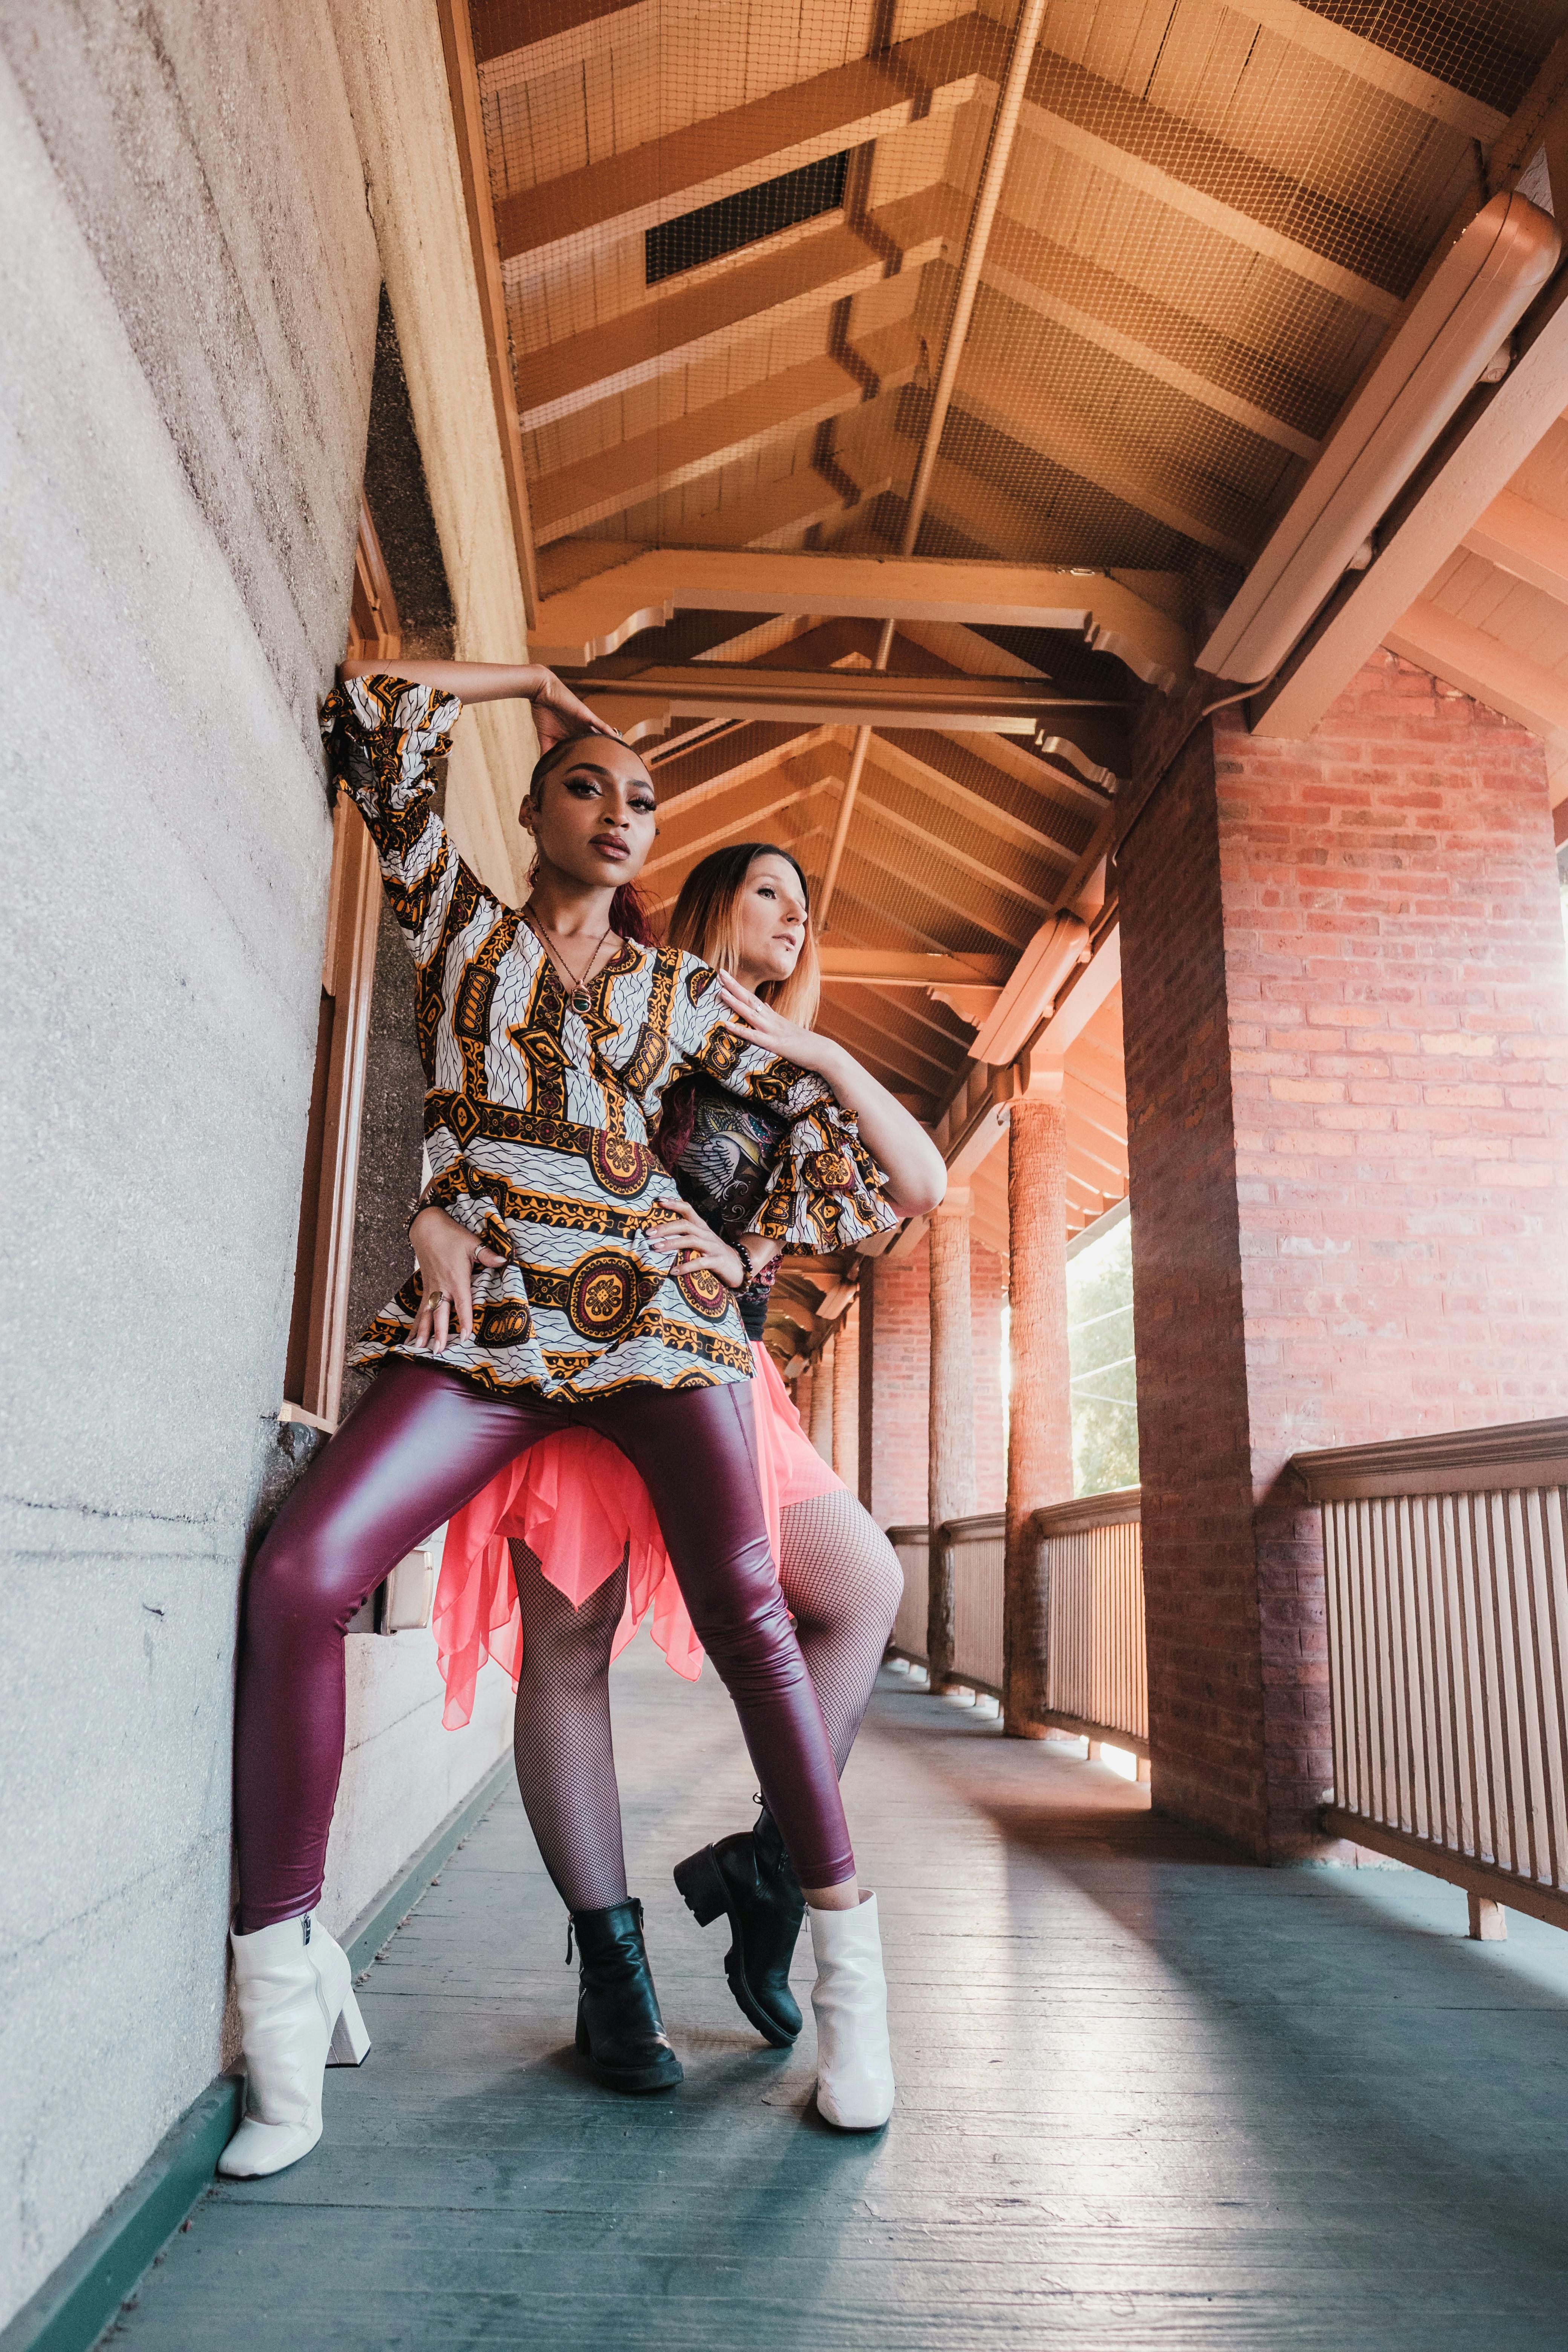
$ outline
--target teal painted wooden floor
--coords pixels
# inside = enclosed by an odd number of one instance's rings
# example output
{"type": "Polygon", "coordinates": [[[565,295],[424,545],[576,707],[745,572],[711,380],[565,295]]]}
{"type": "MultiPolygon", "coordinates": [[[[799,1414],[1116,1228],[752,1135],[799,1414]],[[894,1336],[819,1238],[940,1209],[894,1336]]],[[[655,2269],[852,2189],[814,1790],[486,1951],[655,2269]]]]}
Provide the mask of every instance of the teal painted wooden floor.
{"type": "Polygon", "coordinates": [[[215,2189],[111,2333],[133,2352],[458,2352],[469,2346],[906,2352],[1143,2352],[1159,2346],[1289,2352],[1562,2352],[1568,2342],[1568,1937],[1513,1915],[1506,1947],[1468,1944],[1462,1895],[1408,1872],[1258,1872],[1149,1816],[1139,1790],[1053,1745],[1023,1745],[887,1675],[846,1783],[864,1877],[879,1890],[900,2101],[886,2135],[846,2139],[814,2116],[810,2022],[798,2055],[768,2053],[728,2001],[720,1928],[700,1935],[670,1886],[669,1865],[695,1843],[748,1820],[750,1780],[725,1698],[710,1675],[689,1691],[640,1642],[616,1670],[616,1718],[634,1891],[643,1894],[665,2013],[689,2071],[673,2097],[628,2101],[592,2086],[571,2053],[574,1973],[563,1967],[564,1927],[514,1796],[499,1802],[374,1969],[361,1996],[376,2046],[363,2069],[328,2075],[326,2138],[309,2159],[274,2181],[215,2189]]]}

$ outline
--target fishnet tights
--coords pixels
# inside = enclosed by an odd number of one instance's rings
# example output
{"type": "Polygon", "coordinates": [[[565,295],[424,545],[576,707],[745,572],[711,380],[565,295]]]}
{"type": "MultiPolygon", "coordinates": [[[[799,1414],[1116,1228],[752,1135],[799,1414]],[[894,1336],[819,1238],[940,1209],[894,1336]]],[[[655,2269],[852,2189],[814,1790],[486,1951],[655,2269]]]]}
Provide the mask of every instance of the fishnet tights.
{"type": "Polygon", "coordinates": [[[780,1580],[840,1776],[845,1768],[871,1694],[902,1591],[902,1570],[890,1545],[869,1514],[844,1489],[834,1489],[790,1507],[781,1516],[780,1580]]]}
{"type": "MultiPolygon", "coordinates": [[[[536,1554],[516,1539],[510,1545],[522,1617],[523,1655],[515,1717],[514,1750],[520,1790],[544,1864],[569,1911],[604,1908],[627,1899],[619,1801],[614,1761],[607,1675],[613,1642],[626,1602],[626,1566],[586,1599],[580,1612],[543,1577],[536,1554]]],[[[887,1538],[861,1506],[844,1490],[834,1490],[791,1507],[781,1515],[781,1580],[839,1773],[843,1771],[870,1696],[902,1590],[902,1571],[887,1538]]]]}
{"type": "Polygon", "coordinates": [[[627,1899],[619,1800],[614,1759],[607,1678],[614,1636],[626,1601],[626,1563],[585,1599],[580,1611],[543,1576],[537,1556],[521,1540],[509,1544],[522,1615],[523,1652],[514,1724],[514,1754],[520,1790],[542,1858],[568,1911],[605,1908],[627,1899]]]}

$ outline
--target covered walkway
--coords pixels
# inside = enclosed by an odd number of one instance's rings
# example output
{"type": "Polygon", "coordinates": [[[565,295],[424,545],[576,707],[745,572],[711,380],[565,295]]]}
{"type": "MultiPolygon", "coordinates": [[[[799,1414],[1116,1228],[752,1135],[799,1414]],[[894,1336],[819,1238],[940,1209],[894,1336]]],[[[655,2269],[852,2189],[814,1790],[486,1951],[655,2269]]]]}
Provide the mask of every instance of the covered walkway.
{"type": "Polygon", "coordinates": [[[750,1781],[725,1698],[710,1675],[689,1693],[640,1643],[616,1670],[617,1726],[634,1888],[644,1895],[666,2014],[689,2071],[675,2097],[626,2101],[589,2084],[571,2051],[574,1973],[562,1966],[563,1927],[514,1795],[503,1796],[387,1948],[363,1990],[375,2050],[362,2072],[328,2077],[328,2136],[315,2155],[276,2181],[216,2189],[149,2277],[111,2337],[138,2352],[300,2352],[534,2345],[565,2352],[616,2347],[1137,2352],[1157,2346],[1366,2352],[1562,2352],[1568,2297],[1568,1938],[1513,1914],[1507,1945],[1468,1943],[1463,1895],[1409,1871],[1260,1871],[1149,1814],[1146,1793],[1068,1747],[1006,1741],[994,1726],[887,1676],[850,1771],[850,1808],[864,1871],[883,1904],[900,2105],[886,2135],[846,2140],[815,2119],[809,2027],[797,2055],[767,2053],[744,2028],[723,1988],[718,1930],[700,1937],[672,1890],[668,1866],[694,1843],[742,1819],[750,1781]]]}

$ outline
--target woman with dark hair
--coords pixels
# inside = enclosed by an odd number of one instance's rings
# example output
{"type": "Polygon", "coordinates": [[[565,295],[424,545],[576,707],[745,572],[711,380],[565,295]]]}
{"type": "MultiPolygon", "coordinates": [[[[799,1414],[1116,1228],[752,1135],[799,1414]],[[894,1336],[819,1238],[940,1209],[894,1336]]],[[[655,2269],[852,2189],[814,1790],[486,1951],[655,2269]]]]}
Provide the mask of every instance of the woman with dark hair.
{"type": "MultiPolygon", "coordinates": [[[[612,1658],[651,1609],[655,1638],[678,1673],[695,1675],[701,1659],[645,1491],[631,1465],[589,1432],[555,1439],[508,1467],[449,1524],[434,1625],[453,1726],[468,1720],[478,1671],[487,1653],[502,1663],[519,1687],[516,1750],[519,1782],[542,1857],[567,1906],[624,1899],[626,1873],[606,1679],[612,1658]]],[[[762,1490],[780,1580],[841,1774],[868,1700],[901,1591],[901,1570],[884,1534],[810,1444],[763,1339],[778,1250],[752,1229],[788,1126],[770,1106],[728,1093],[698,1069],[668,1089],[655,1147],[686,1197],[686,1213],[665,1230],[735,1292],[757,1366],[753,1391],[762,1490]]],[[[669,940],[715,970],[738,1030],[827,1080],[885,1175],[889,1205],[900,1214],[925,1213],[942,1198],[946,1171],[925,1130],[841,1047],[813,1032],[820,985],[805,877],[790,852],[752,841],[714,852],[689,875],[670,920],[669,940]]],[[[678,1865],[676,1882],[700,1925],[727,1915],[732,1933],[725,1969],[737,2005],[770,2042],[788,2047],[803,2025],[787,1978],[806,1905],[765,1797],[756,1828],[721,1839],[678,1865]]]]}
{"type": "MultiPolygon", "coordinates": [[[[729,1289],[670,1238],[685,1212],[647,1139],[668,1084],[694,1066],[740,1098],[765,1103],[787,1127],[754,1226],[773,1243],[835,1228],[848,1244],[891,1222],[876,1171],[825,1083],[748,1042],[728,1017],[719,977],[689,954],[641,945],[615,923],[656,836],[654,793],[644,763],[539,667],[415,662],[392,677],[351,663],[322,713],[329,763],[375,840],[389,902],[413,953],[431,1176],[410,1229],[419,1270],[367,1328],[353,1360],[382,1362],[375,1382],[286,1501],[249,1571],[237,1673],[235,1807],[241,1902],[232,1941],[247,2076],[247,2114],[219,2168],[244,2178],[283,2169],[320,2138],[324,2064],[359,2062],[368,2046],[343,1953],[314,1919],[343,1747],[344,1631],[353,1611],[399,1559],[521,1453],[570,1427],[593,1431],[634,1463],[647,1487],[689,1617],[732,1696],[753,1762],[812,1907],[835,1917],[817,1937],[827,2028],[819,2038],[819,2104],[850,2126],[884,2121],[892,2095],[875,1901],[858,1888],[832,1752],[775,1577],[757,1480],[751,1353],[729,1289]],[[461,701],[510,697],[531,700],[545,751],[520,817],[537,846],[531,893],[521,911],[500,904],[455,854],[430,799],[461,701]]],[[[598,2074],[624,2088],[665,2089],[681,2077],[660,2018],[635,1902],[575,1913],[581,1967],[577,2039],[598,2074]]]]}

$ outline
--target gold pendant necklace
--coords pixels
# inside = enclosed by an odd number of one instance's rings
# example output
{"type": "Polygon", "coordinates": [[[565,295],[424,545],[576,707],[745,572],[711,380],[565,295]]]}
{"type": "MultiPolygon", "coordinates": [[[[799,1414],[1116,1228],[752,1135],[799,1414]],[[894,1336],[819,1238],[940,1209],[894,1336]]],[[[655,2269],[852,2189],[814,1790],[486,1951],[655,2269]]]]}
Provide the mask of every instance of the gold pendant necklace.
{"type": "Polygon", "coordinates": [[[582,976],[574,974],[546,936],[542,927],[530,911],[528,919],[550,960],[570,982],[570,1002],[579,1013],[585,1013],[591,1009],[592,998],[587,982],[597,956],[605,942],[611,935],[610,926],[596,940],[582,976]]]}

